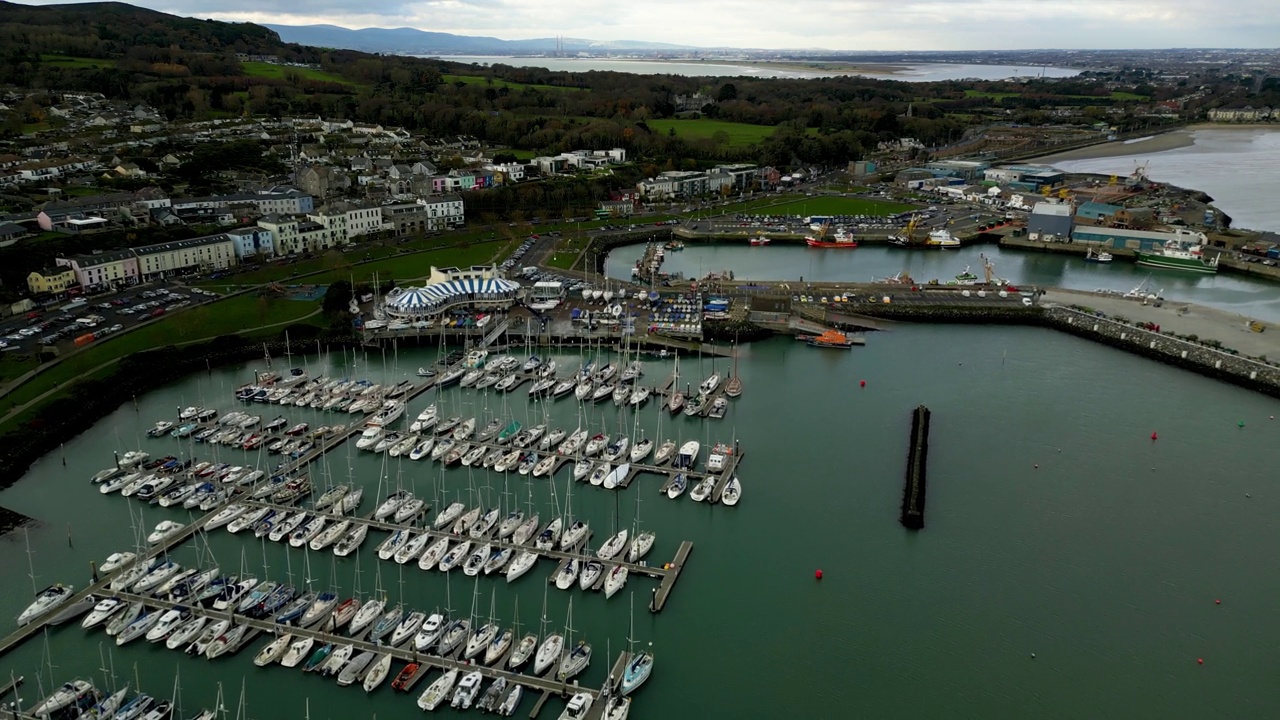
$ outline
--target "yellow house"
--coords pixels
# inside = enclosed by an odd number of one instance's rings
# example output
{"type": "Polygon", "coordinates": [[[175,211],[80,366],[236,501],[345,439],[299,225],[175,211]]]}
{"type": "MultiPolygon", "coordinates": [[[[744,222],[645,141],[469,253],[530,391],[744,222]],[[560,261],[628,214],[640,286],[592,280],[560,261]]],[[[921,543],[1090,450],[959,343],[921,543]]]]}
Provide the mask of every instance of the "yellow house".
{"type": "Polygon", "coordinates": [[[76,284],[76,275],[71,267],[57,267],[38,271],[34,271],[29,274],[27,280],[29,290],[33,294],[53,294],[65,292],[68,288],[76,284]]]}

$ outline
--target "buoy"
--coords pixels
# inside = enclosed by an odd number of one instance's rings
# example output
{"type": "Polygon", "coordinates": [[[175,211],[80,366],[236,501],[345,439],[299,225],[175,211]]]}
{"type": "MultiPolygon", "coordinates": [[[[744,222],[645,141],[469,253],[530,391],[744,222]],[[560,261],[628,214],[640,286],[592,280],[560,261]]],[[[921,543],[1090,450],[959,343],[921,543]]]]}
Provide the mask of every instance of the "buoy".
{"type": "Polygon", "coordinates": [[[815,579],[821,580],[823,577],[823,572],[820,568],[815,571],[815,579]]]}
{"type": "Polygon", "coordinates": [[[1198,658],[1198,660],[1197,661],[1199,665],[1203,665],[1204,663],[1204,662],[1203,658],[1198,658]]]}
{"type": "Polygon", "coordinates": [[[860,383],[860,387],[864,387],[866,386],[866,382],[865,380],[861,380],[860,383]]]}
{"type": "Polygon", "coordinates": [[[1243,420],[1242,420],[1238,422],[1238,427],[1242,428],[1245,427],[1245,424],[1243,420]]]}
{"type": "Polygon", "coordinates": [[[1158,438],[1157,432],[1153,431],[1151,435],[1151,440],[1156,441],[1158,438]]]}
{"type": "Polygon", "coordinates": [[[1032,658],[1030,659],[1034,659],[1036,658],[1036,654],[1035,653],[1031,653],[1030,657],[1032,658]]]}
{"type": "Polygon", "coordinates": [[[1219,599],[1215,599],[1215,603],[1216,605],[1220,605],[1221,604],[1221,600],[1219,599]]]}
{"type": "Polygon", "coordinates": [[[1033,467],[1036,469],[1038,469],[1039,465],[1038,464],[1034,464],[1033,467]]]}

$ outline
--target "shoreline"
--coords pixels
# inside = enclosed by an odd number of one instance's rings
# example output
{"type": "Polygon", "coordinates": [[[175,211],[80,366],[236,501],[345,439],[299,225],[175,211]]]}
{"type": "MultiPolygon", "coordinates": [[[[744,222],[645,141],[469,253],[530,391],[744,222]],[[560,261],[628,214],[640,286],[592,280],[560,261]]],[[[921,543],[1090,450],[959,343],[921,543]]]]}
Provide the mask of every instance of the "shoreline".
{"type": "Polygon", "coordinates": [[[1057,162],[1073,161],[1156,153],[1191,147],[1195,145],[1194,133],[1206,126],[1194,125],[1156,133],[1146,138],[1126,141],[1113,141],[1062,152],[1032,158],[1026,161],[1030,163],[1051,165],[1057,162]]]}

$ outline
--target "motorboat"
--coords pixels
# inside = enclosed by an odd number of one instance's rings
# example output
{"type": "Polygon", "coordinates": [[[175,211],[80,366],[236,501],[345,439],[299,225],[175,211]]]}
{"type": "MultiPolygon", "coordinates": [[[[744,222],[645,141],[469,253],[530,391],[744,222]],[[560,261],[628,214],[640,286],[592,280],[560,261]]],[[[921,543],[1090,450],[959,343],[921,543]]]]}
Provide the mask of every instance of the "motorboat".
{"type": "Polygon", "coordinates": [[[571,588],[577,579],[580,570],[581,562],[575,557],[568,559],[560,568],[555,577],[555,583],[557,588],[563,590],[567,590],[571,588]]]}
{"type": "Polygon", "coordinates": [[[482,673],[473,670],[462,677],[454,693],[450,706],[464,710],[469,709],[479,691],[483,678],[482,673]]]}
{"type": "Polygon", "coordinates": [[[610,471],[605,477],[602,484],[605,489],[614,489],[620,486],[627,478],[630,472],[631,468],[630,464],[625,462],[610,470],[610,471]]]}
{"type": "Polygon", "coordinates": [[[427,432],[439,421],[438,410],[436,404],[431,404],[418,414],[416,418],[410,426],[410,432],[415,434],[427,432]]]}
{"type": "Polygon", "coordinates": [[[738,478],[734,475],[728,482],[722,492],[720,501],[727,506],[733,506],[739,503],[741,492],[741,484],[738,478]]]}
{"type": "Polygon", "coordinates": [[[676,469],[691,470],[695,467],[697,458],[700,450],[700,443],[695,440],[689,440],[680,446],[680,449],[671,465],[676,469]]]}
{"type": "Polygon", "coordinates": [[[126,551],[113,553],[105,560],[99,568],[99,572],[103,575],[108,575],[132,563],[136,557],[135,553],[126,551]]]}
{"type": "Polygon", "coordinates": [[[404,667],[392,682],[392,689],[396,691],[406,691],[409,683],[418,673],[421,667],[420,663],[410,662],[404,667]]]}
{"type": "Polygon", "coordinates": [[[365,429],[356,442],[356,448],[362,450],[373,450],[376,446],[383,438],[385,431],[381,426],[371,426],[365,429]]]}
{"type": "Polygon", "coordinates": [[[290,668],[297,667],[309,653],[315,642],[314,638],[308,636],[298,638],[290,644],[280,660],[282,666],[290,668]]]}
{"type": "Polygon", "coordinates": [[[153,545],[160,544],[170,537],[180,532],[185,528],[185,524],[170,520],[159,522],[147,539],[149,544],[153,545]]]}
{"type": "Polygon", "coordinates": [[[81,622],[81,626],[86,629],[90,629],[101,624],[126,607],[128,603],[119,597],[108,597],[98,601],[90,612],[81,622]]]}
{"type": "Polygon", "coordinates": [[[497,710],[498,703],[508,688],[510,682],[504,677],[498,677],[482,695],[480,700],[476,704],[477,709],[486,712],[493,712],[497,710]]]}
{"type": "Polygon", "coordinates": [[[593,589],[604,573],[605,569],[604,565],[598,560],[593,559],[582,563],[581,571],[578,578],[579,587],[584,590],[589,590],[593,589]]]}
{"type": "Polygon", "coordinates": [[[684,493],[688,486],[688,476],[684,473],[678,473],[672,480],[666,491],[668,498],[674,500],[684,493]]]}
{"type": "Polygon", "coordinates": [[[445,620],[443,615],[439,613],[434,613],[426,618],[413,640],[413,646],[416,652],[426,652],[436,644],[440,639],[445,627],[445,620]]]}
{"type": "Polygon", "coordinates": [[[432,683],[418,698],[417,704],[420,709],[428,711],[434,711],[446,699],[452,690],[459,674],[457,669],[450,669],[432,683]]]}
{"type": "Polygon", "coordinates": [[[609,599],[625,586],[629,573],[627,566],[623,565],[615,565],[607,574],[604,585],[604,592],[607,599],[609,599]]]}
{"type": "Polygon", "coordinates": [[[136,602],[131,604],[122,612],[117,613],[108,621],[105,629],[108,636],[113,637],[117,635],[139,618],[146,610],[146,606],[141,602],[136,602]]]}
{"type": "Polygon", "coordinates": [[[158,610],[145,611],[133,622],[116,635],[115,639],[117,646],[122,646],[145,635],[159,620],[162,613],[158,610]]]}
{"type": "Polygon", "coordinates": [[[18,617],[18,625],[25,625],[38,618],[66,602],[76,593],[76,588],[59,583],[48,587],[37,593],[36,597],[18,617]]]}
{"type": "Polygon", "coordinates": [[[716,483],[716,476],[706,476],[690,491],[690,498],[696,502],[705,502],[710,496],[716,483]]]}
{"type": "Polygon", "coordinates": [[[605,541],[598,550],[596,556],[602,560],[611,560],[618,556],[627,545],[628,536],[628,532],[625,528],[620,530],[605,541]]]}
{"type": "Polygon", "coordinates": [[[538,553],[528,550],[521,550],[514,558],[507,567],[506,574],[507,582],[512,582],[528,572],[536,563],[539,557],[538,553]]]}
{"type": "Polygon", "coordinates": [[[316,672],[327,664],[335,650],[335,645],[332,643],[325,643],[314,650],[303,665],[303,672],[316,672]]]}
{"type": "Polygon", "coordinates": [[[348,664],[338,673],[337,682],[338,686],[350,686],[359,680],[368,669],[370,665],[377,657],[372,651],[364,651],[352,657],[348,664]]]}

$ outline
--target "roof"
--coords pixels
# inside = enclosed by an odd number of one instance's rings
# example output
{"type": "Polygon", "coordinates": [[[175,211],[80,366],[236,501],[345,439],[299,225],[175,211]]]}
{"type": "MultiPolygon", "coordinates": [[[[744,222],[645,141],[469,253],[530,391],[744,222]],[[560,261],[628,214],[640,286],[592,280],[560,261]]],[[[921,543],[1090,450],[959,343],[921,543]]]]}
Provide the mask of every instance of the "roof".
{"type": "Polygon", "coordinates": [[[1121,207],[1104,203],[1089,201],[1079,206],[1077,210],[1077,214],[1082,215],[1088,215],[1092,214],[1101,215],[1112,215],[1121,210],[1121,207]]]}
{"type": "Polygon", "coordinates": [[[445,303],[458,296],[512,293],[519,289],[519,283],[499,278],[467,279],[453,280],[424,287],[412,288],[399,292],[388,298],[387,305],[396,310],[404,311],[425,310],[445,303]]]}
{"type": "Polygon", "coordinates": [[[149,255],[189,248],[230,242],[230,239],[224,232],[216,235],[173,241],[133,248],[138,255],[149,255]]]}
{"type": "Polygon", "coordinates": [[[22,226],[11,222],[0,222],[0,237],[5,237],[25,234],[29,231],[22,226]]]}
{"type": "Polygon", "coordinates": [[[1032,215],[1063,217],[1070,217],[1072,213],[1072,209],[1069,204],[1061,203],[1038,202],[1033,206],[1032,215]]]}
{"type": "Polygon", "coordinates": [[[132,251],[128,249],[108,251],[91,255],[74,256],[67,259],[73,262],[78,266],[82,268],[98,266],[133,258],[134,256],[132,251]]]}

